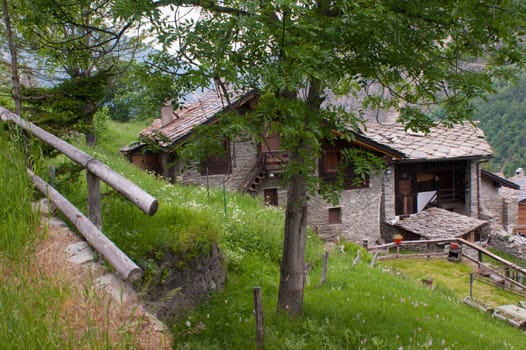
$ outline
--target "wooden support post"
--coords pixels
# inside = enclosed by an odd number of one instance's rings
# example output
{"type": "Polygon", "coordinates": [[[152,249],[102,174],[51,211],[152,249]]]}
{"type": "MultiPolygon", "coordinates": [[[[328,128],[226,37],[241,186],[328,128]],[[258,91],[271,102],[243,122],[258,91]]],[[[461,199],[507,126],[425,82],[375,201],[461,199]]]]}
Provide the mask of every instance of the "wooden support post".
{"type": "Polygon", "coordinates": [[[510,278],[510,268],[509,266],[505,266],[504,270],[505,272],[505,276],[508,278],[510,278]]]}
{"type": "Polygon", "coordinates": [[[88,217],[93,224],[98,228],[101,229],[102,227],[101,198],[100,185],[100,180],[93,174],[89,171],[86,172],[88,195],[88,217]]]}
{"type": "Polygon", "coordinates": [[[370,266],[371,267],[373,267],[374,266],[378,256],[379,252],[377,251],[376,251],[371,261],[370,266]]]}
{"type": "Polygon", "coordinates": [[[470,298],[474,297],[473,296],[473,288],[472,290],[473,284],[473,274],[471,271],[470,276],[470,298]]]}
{"type": "Polygon", "coordinates": [[[255,327],[256,331],[256,349],[260,350],[264,348],[264,314],[261,297],[261,287],[257,286],[253,288],[254,304],[255,327]]]}
{"type": "Polygon", "coordinates": [[[483,259],[483,255],[482,251],[479,250],[478,253],[478,262],[481,263],[482,263],[483,259]]]}
{"type": "MultiPolygon", "coordinates": [[[[430,251],[430,245],[428,242],[426,245],[426,253],[429,253],[430,251]]],[[[430,255],[427,255],[427,259],[431,258],[430,257],[430,255]]]]}
{"type": "Polygon", "coordinates": [[[325,251],[323,255],[323,258],[322,273],[320,281],[320,285],[322,285],[325,283],[327,275],[327,271],[328,259],[329,252],[327,251],[325,251]]]}
{"type": "Polygon", "coordinates": [[[353,267],[359,262],[360,258],[360,249],[359,251],[358,249],[357,254],[355,258],[352,263],[352,267],[353,267]]]}
{"type": "Polygon", "coordinates": [[[400,250],[400,245],[396,245],[396,258],[400,257],[399,256],[400,250]]]}

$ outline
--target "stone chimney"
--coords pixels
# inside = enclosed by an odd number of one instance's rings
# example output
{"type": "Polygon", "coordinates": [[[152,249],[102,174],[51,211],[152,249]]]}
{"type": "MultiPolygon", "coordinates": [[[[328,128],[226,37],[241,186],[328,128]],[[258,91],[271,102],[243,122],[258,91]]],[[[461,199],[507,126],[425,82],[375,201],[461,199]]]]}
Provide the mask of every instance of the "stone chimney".
{"type": "Polygon", "coordinates": [[[523,168],[519,167],[521,168],[517,168],[515,172],[515,175],[520,177],[524,177],[525,176],[525,172],[523,168]]]}
{"type": "Polygon", "coordinates": [[[163,127],[171,123],[174,119],[173,112],[173,107],[172,102],[171,100],[167,100],[161,108],[161,119],[162,125],[163,127]]]}

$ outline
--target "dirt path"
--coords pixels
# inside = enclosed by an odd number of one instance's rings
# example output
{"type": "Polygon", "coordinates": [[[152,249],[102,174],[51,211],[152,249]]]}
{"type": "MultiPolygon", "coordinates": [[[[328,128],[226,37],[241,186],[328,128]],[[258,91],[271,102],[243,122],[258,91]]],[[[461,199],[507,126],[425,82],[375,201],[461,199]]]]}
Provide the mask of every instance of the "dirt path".
{"type": "Polygon", "coordinates": [[[51,220],[43,219],[43,229],[48,230],[44,240],[37,245],[34,261],[43,277],[56,279],[60,287],[68,290],[67,297],[62,306],[62,315],[66,334],[73,335],[77,337],[88,337],[102,340],[101,344],[109,344],[112,349],[170,349],[172,344],[171,336],[162,323],[145,311],[143,307],[138,303],[134,294],[119,301],[114,300],[119,298],[97,283],[97,278],[103,276],[107,277],[107,270],[99,263],[95,262],[80,264],[76,264],[70,261],[71,255],[67,247],[83,240],[72,233],[63,222],[52,217],[51,220]]]}

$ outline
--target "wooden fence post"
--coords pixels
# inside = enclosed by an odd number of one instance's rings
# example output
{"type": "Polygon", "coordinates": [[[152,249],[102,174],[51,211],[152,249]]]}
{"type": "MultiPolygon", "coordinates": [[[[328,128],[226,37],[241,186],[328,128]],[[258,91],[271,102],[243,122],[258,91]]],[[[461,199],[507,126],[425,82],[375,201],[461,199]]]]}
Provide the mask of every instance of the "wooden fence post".
{"type": "Polygon", "coordinates": [[[98,228],[101,229],[102,227],[101,198],[100,185],[100,180],[93,174],[89,171],[86,172],[88,195],[88,217],[93,224],[98,228]]]}
{"type": "Polygon", "coordinates": [[[261,350],[264,346],[264,314],[261,297],[261,287],[257,286],[253,288],[254,306],[254,313],[256,324],[255,322],[256,334],[256,349],[261,350]]]}
{"type": "Polygon", "coordinates": [[[327,251],[325,251],[323,255],[323,260],[322,258],[323,263],[322,268],[322,273],[320,281],[320,285],[322,285],[325,283],[327,275],[327,271],[328,259],[329,252],[327,251]]]}

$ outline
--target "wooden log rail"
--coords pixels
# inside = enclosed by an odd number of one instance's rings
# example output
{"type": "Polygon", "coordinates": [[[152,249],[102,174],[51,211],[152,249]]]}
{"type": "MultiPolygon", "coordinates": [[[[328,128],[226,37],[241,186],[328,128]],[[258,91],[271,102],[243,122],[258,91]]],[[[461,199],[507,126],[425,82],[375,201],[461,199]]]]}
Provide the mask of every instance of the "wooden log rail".
{"type": "Polygon", "coordinates": [[[72,204],[56,190],[40,178],[34,174],[31,170],[27,169],[28,174],[37,188],[43,193],[47,195],[50,200],[70,221],[83,235],[91,246],[97,251],[102,253],[111,266],[121,275],[123,279],[129,282],[133,282],[142,276],[142,270],[109,239],[86,217],[72,204]]]}
{"type": "Polygon", "coordinates": [[[61,152],[85,168],[94,175],[105,182],[147,214],[154,215],[158,208],[158,203],[156,199],[127,179],[96,159],[66,142],[32,123],[28,122],[11,112],[0,106],[0,119],[4,121],[11,121],[61,152]]]}
{"type": "Polygon", "coordinates": [[[0,106],[0,120],[13,122],[36,137],[63,153],[71,159],[87,169],[88,197],[88,219],[59,193],[28,169],[28,173],[36,187],[43,193],[47,195],[51,201],[77,228],[83,236],[109,263],[126,281],[133,282],[142,275],[142,270],[99,230],[102,225],[101,218],[101,204],[100,183],[99,179],[105,182],[147,214],[154,215],[159,207],[156,199],[127,179],[93,157],[37,126],[21,118],[17,115],[0,106]]]}
{"type": "MultiPolygon", "coordinates": [[[[479,246],[476,244],[461,238],[445,238],[443,239],[421,240],[407,241],[403,241],[399,244],[391,243],[369,247],[368,250],[371,251],[387,250],[393,247],[426,245],[428,249],[430,244],[450,243],[454,242],[471,248],[477,251],[478,255],[477,260],[463,253],[462,255],[478,265],[486,268],[490,268],[486,265],[482,264],[484,254],[485,255],[504,265],[505,269],[508,271],[513,270],[526,277],[526,269],[523,268],[511,262],[506,260],[484,248],[479,246]]],[[[506,280],[518,287],[524,288],[523,285],[506,276],[501,276],[506,280]]],[[[421,256],[426,256],[435,255],[432,253],[420,253],[416,254],[412,254],[404,255],[404,257],[421,256]]],[[[400,256],[397,254],[391,256],[395,257],[400,256]]],[[[444,255],[441,252],[440,255],[444,255]]],[[[382,257],[378,257],[379,260],[382,257]]]]}

